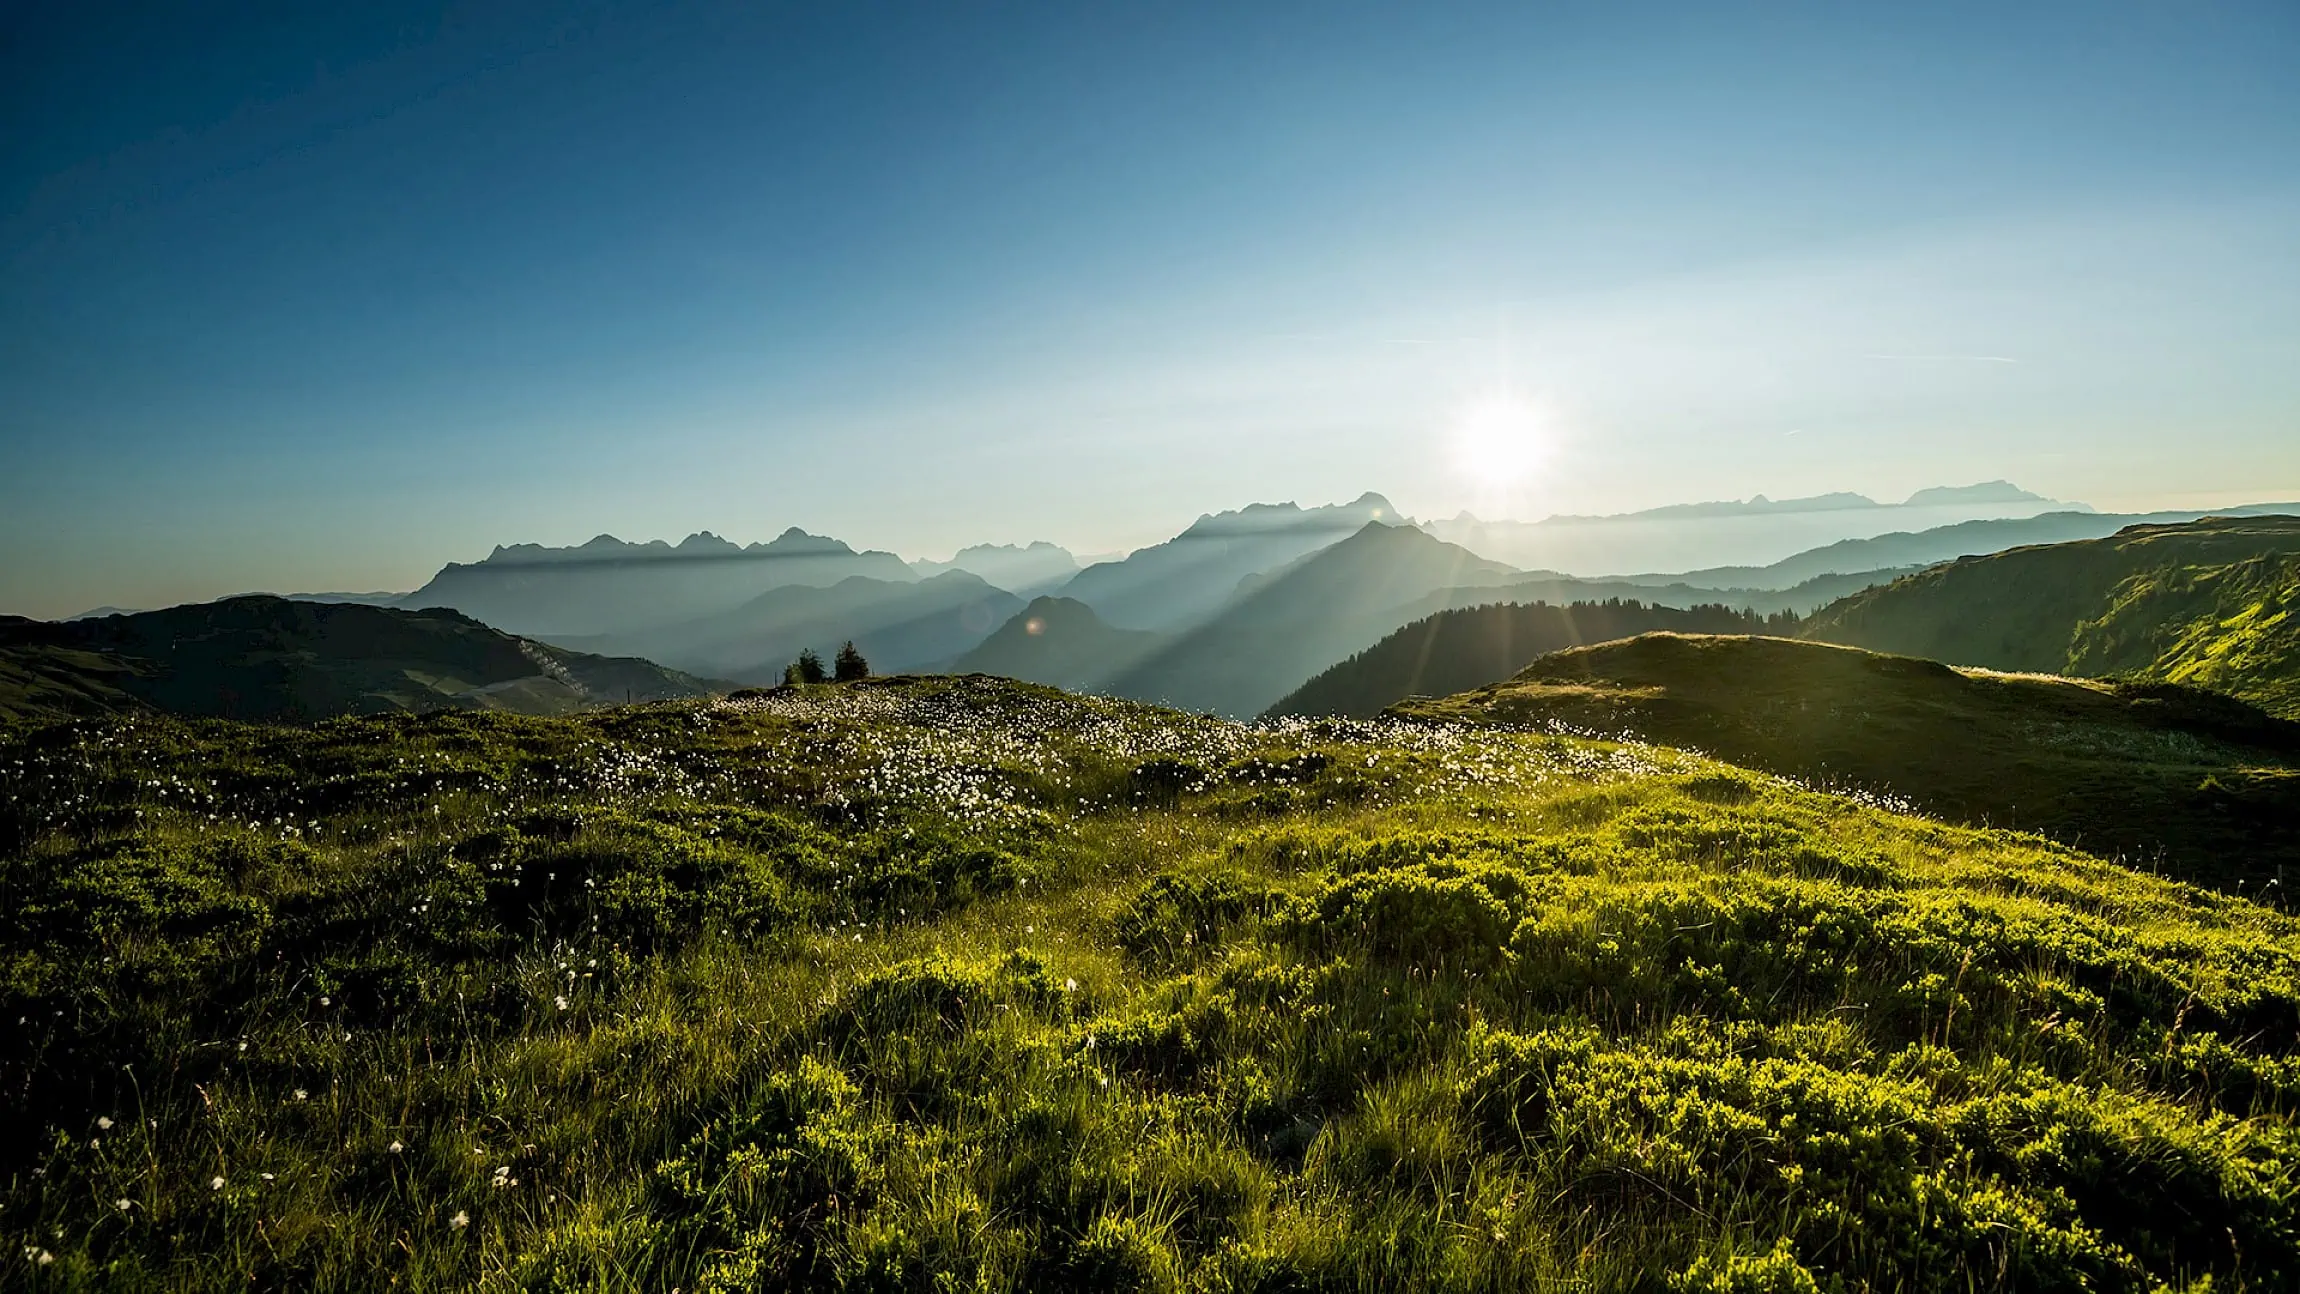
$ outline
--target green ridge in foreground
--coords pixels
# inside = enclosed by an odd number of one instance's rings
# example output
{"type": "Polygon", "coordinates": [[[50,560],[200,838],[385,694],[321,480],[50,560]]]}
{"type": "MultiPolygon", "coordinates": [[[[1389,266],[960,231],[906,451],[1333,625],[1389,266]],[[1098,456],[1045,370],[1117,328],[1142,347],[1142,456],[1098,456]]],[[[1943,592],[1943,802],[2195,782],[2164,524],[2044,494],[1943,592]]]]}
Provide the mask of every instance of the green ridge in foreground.
{"type": "Polygon", "coordinates": [[[2300,924],[2272,907],[2139,874],[2028,836],[1952,827],[1655,747],[1461,725],[1336,721],[1248,726],[981,679],[881,681],[542,719],[484,712],[356,718],[296,730],[130,716],[32,729],[0,748],[0,1075],[14,1118],[0,1122],[2,1285],[36,1289],[1612,1290],[2232,1290],[2288,1287],[2300,1268],[2300,924]]]}
{"type": "Polygon", "coordinates": [[[1954,669],[1934,662],[1782,638],[1658,633],[1542,656],[1510,680],[1441,699],[1406,703],[1397,713],[1435,719],[1561,725],[1701,750],[1748,766],[1831,786],[1901,798],[1923,812],[1978,825],[2013,825],[2206,884],[2260,886],[2300,866],[2300,726],[2212,693],[2169,685],[2127,684],[1954,669]]]}
{"type": "Polygon", "coordinates": [[[2287,718],[2300,719],[2300,516],[2211,517],[2185,524],[2132,526],[2103,539],[2020,548],[1946,564],[1839,601],[1813,615],[1801,637],[1990,668],[2149,679],[2205,687],[2234,695],[2287,718]]]}
{"type": "Polygon", "coordinates": [[[350,603],[324,603],[251,595],[166,609],[53,623],[0,616],[0,725],[148,709],[183,715],[299,723],[349,714],[462,709],[553,715],[618,703],[707,696],[723,688],[643,659],[575,652],[506,634],[447,608],[407,610],[350,603]]]}

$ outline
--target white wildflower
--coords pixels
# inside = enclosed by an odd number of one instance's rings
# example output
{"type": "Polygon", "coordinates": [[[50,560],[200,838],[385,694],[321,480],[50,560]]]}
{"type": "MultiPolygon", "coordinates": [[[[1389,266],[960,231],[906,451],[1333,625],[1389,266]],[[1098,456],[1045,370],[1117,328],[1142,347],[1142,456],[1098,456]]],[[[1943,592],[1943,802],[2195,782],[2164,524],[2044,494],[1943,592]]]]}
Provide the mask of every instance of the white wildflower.
{"type": "Polygon", "coordinates": [[[459,1210],[450,1220],[450,1228],[458,1230],[465,1229],[470,1223],[468,1212],[459,1210]]]}
{"type": "Polygon", "coordinates": [[[220,1175],[212,1178],[210,1185],[212,1191],[218,1191],[222,1190],[226,1183],[226,1179],[220,1175]]]}
{"type": "Polygon", "coordinates": [[[101,1116],[95,1121],[100,1130],[108,1130],[113,1126],[114,1122],[109,1116],[101,1116]]]}

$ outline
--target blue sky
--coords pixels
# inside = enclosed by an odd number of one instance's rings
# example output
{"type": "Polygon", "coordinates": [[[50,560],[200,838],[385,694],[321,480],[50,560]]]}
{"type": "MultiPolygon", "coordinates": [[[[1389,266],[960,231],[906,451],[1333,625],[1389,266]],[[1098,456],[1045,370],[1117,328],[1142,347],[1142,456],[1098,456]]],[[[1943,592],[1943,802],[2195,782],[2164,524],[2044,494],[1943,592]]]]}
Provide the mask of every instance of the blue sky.
{"type": "Polygon", "coordinates": [[[791,524],[912,555],[1044,537],[1090,552],[1156,540],[1201,512],[1270,498],[1322,502],[1378,488],[1413,514],[1598,512],[1709,498],[1857,489],[1881,496],[1996,476],[2112,508],[2300,497],[2300,11],[2287,4],[1783,5],[493,6],[454,11],[298,4],[22,7],[0,36],[0,611],[45,615],[265,589],[405,587],[499,542],[772,534],[791,524]],[[1498,386],[1539,412],[1534,470],[1497,482],[1454,453],[1455,424],[1498,386]]]}

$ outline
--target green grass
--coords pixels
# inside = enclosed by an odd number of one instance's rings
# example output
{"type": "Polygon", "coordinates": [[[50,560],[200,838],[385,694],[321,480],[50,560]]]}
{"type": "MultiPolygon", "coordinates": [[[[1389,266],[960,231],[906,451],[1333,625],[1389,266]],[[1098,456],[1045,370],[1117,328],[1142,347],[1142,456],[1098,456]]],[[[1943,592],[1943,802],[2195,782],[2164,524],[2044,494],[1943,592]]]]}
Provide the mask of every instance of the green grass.
{"type": "Polygon", "coordinates": [[[2288,718],[2300,719],[2300,546],[2300,517],[2267,515],[2201,520],[2179,525],[2135,525],[2104,539],[2024,547],[1941,565],[1841,600],[1813,614],[1800,631],[1803,637],[1979,667],[2169,682],[2213,688],[2288,718]]]}
{"type": "Polygon", "coordinates": [[[0,1089],[19,1116],[0,1125],[0,1286],[40,1289],[1706,1290],[2267,1289],[2292,1283],[2300,1058],[2300,925],[2272,907],[2139,874],[2031,837],[1952,827],[1655,747],[1461,726],[1335,722],[1249,727],[985,680],[896,680],[549,719],[462,713],[271,728],[128,717],[37,729],[0,750],[0,1089]]]}
{"type": "Polygon", "coordinates": [[[1544,655],[1509,680],[1435,700],[1408,702],[1398,713],[1442,720],[1566,726],[1579,731],[1632,735],[1821,784],[1899,799],[1923,812],[1975,825],[2015,826],[2139,866],[2226,888],[2258,887],[2300,867],[2300,723],[2280,720],[2226,696],[2178,685],[2123,683],[1954,669],[1936,662],[1781,638],[1661,633],[1544,655]]]}

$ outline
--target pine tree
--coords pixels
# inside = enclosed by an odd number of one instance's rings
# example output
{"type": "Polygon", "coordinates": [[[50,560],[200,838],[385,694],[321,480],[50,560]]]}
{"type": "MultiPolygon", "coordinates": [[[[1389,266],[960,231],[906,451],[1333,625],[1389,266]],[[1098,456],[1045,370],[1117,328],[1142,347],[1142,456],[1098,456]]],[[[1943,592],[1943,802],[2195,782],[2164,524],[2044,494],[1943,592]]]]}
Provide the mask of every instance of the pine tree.
{"type": "Polygon", "coordinates": [[[848,682],[867,678],[870,674],[869,665],[852,640],[848,640],[836,654],[834,663],[835,679],[840,682],[848,682]]]}
{"type": "Polygon", "coordinates": [[[802,651],[796,660],[784,671],[784,683],[789,684],[817,684],[826,681],[827,672],[819,655],[810,648],[802,651]]]}

